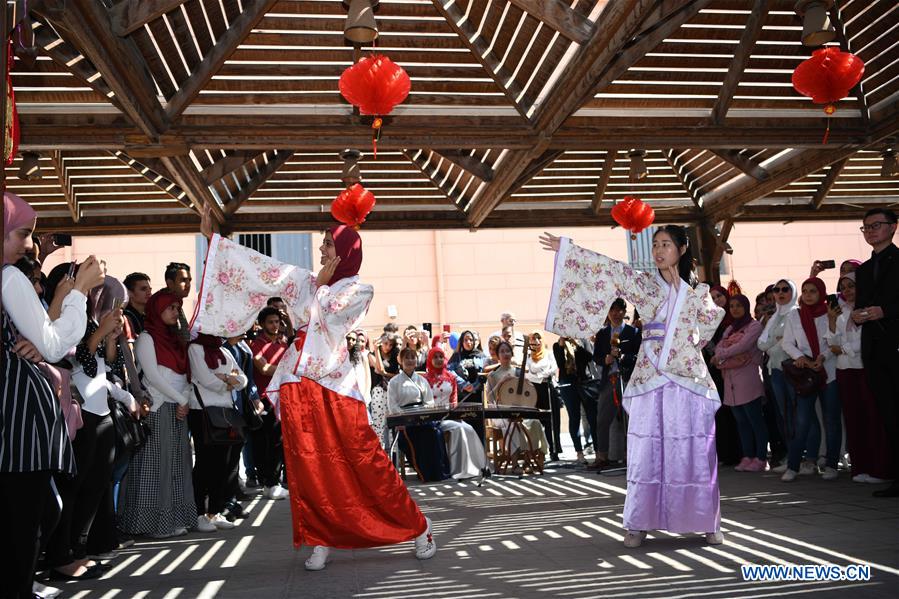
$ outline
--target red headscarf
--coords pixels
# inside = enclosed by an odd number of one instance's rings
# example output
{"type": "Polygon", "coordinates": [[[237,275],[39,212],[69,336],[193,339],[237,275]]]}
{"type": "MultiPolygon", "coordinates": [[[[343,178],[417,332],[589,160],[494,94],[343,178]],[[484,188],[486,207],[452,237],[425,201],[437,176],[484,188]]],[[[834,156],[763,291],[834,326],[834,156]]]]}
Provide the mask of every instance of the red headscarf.
{"type": "Polygon", "coordinates": [[[200,333],[191,343],[201,345],[204,350],[204,359],[206,364],[211,370],[215,370],[221,365],[225,364],[226,360],[222,350],[222,338],[204,333],[200,333]]]}
{"type": "Polygon", "coordinates": [[[819,302],[810,306],[800,300],[800,320],[812,352],[812,359],[817,358],[820,353],[820,349],[818,337],[818,333],[814,320],[818,317],[827,313],[826,294],[826,287],[824,282],[820,278],[814,277],[805,280],[800,287],[800,294],[802,288],[807,284],[811,283],[817,288],[819,295],[819,302]]]}
{"type": "Polygon", "coordinates": [[[428,351],[426,363],[426,379],[432,388],[444,381],[455,383],[455,379],[451,373],[447,372],[444,361],[444,367],[439,370],[434,367],[432,363],[433,358],[439,354],[445,357],[445,353],[442,348],[435,347],[428,351]]]}
{"type": "Polygon", "coordinates": [[[362,264],[362,247],[360,235],[352,228],[345,225],[333,226],[329,231],[334,241],[336,254],[341,259],[328,284],[330,286],[342,279],[357,275],[362,264]]]}
{"type": "Polygon", "coordinates": [[[182,300],[167,289],[163,289],[153,294],[145,306],[145,330],[152,338],[154,342],[158,364],[166,367],[179,374],[187,374],[189,366],[186,350],[171,326],[165,324],[161,317],[162,312],[173,304],[181,305],[182,300]]]}

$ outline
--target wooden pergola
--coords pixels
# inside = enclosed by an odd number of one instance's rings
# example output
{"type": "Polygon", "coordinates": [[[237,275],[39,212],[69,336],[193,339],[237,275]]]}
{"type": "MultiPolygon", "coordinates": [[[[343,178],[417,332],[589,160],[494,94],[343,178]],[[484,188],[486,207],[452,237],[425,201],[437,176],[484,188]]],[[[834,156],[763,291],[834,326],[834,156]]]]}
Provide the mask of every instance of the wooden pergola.
{"type": "Polygon", "coordinates": [[[625,195],[636,195],[656,208],[657,221],[697,224],[707,260],[717,263],[734,222],[857,219],[868,208],[899,203],[899,179],[880,176],[884,157],[899,136],[899,4],[894,0],[838,0],[829,11],[838,45],[866,61],[864,79],[838,107],[825,145],[823,109],[791,88],[791,72],[813,49],[800,44],[802,24],[791,0],[382,0],[377,7],[378,47],[355,47],[343,37],[347,7],[338,0],[13,0],[18,45],[36,48],[36,60],[17,58],[12,73],[22,130],[20,156],[8,171],[7,186],[39,209],[41,227],[82,234],[197,231],[198,211],[210,205],[224,229],[241,231],[316,230],[331,222],[329,204],[342,189],[340,150],[359,148],[363,181],[379,202],[365,226],[370,229],[610,225],[610,207],[625,195]],[[338,92],[338,77],[358,57],[382,51],[408,71],[413,93],[386,120],[376,161],[371,155],[371,117],[360,117],[338,92]],[[30,182],[16,178],[23,152],[37,152],[41,178],[30,182]],[[634,155],[643,156],[648,176],[633,183],[628,172],[634,155]]]}

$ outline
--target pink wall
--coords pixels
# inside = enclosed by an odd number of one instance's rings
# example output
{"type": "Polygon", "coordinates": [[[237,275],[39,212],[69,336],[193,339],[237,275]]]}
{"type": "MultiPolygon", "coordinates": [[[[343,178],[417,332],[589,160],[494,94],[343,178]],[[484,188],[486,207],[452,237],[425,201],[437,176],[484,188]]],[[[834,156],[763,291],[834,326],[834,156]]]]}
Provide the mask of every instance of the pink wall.
{"type": "MultiPolygon", "coordinates": [[[[450,322],[455,330],[471,327],[486,335],[499,328],[499,313],[509,310],[517,315],[521,331],[542,327],[551,281],[552,256],[538,247],[539,228],[514,230],[442,231],[364,232],[366,254],[361,278],[375,287],[375,297],[364,325],[374,333],[388,320],[387,306],[396,306],[398,325],[450,322]]],[[[801,283],[814,259],[867,258],[871,254],[858,229],[859,223],[852,221],[791,224],[740,224],[735,227],[729,240],[735,254],[726,258],[730,271],[751,299],[768,284],[785,275],[801,283]]],[[[81,259],[92,253],[106,260],[109,273],[120,278],[135,270],[150,274],[155,289],[162,286],[164,266],[172,260],[195,265],[195,238],[189,234],[160,236],[98,237],[75,238],[73,246],[49,258],[46,270],[63,260],[81,259]]],[[[571,235],[577,243],[619,259],[627,260],[626,236],[620,229],[578,228],[553,232],[571,235]]],[[[822,273],[829,290],[835,288],[836,270],[822,273]]],[[[314,234],[313,248],[320,246],[321,234],[314,234]]],[[[193,309],[191,297],[185,309],[193,309]]]]}

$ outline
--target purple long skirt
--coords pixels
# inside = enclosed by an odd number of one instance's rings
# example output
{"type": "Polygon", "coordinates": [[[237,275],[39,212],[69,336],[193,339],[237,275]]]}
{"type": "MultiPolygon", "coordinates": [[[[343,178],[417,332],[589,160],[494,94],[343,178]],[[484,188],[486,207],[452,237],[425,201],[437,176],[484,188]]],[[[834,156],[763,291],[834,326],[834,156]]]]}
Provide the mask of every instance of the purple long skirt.
{"type": "Polygon", "coordinates": [[[623,516],[624,528],[637,531],[665,530],[676,533],[711,533],[720,530],[720,501],[717,477],[717,459],[715,441],[715,413],[719,404],[696,394],[674,383],[670,382],[647,393],[630,398],[627,455],[628,462],[627,477],[628,484],[623,516]]]}

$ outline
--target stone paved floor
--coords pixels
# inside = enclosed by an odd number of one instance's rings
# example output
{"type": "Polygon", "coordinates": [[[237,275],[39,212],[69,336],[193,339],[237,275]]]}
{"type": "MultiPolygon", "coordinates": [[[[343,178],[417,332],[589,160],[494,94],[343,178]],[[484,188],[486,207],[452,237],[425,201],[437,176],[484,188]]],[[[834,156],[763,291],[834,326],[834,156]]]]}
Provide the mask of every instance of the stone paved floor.
{"type": "Polygon", "coordinates": [[[778,597],[899,598],[899,501],[871,498],[872,485],[852,484],[844,472],[835,483],[807,476],[792,484],[780,483],[776,475],[721,471],[722,512],[726,543],[712,548],[697,536],[654,534],[640,549],[628,550],[622,546],[621,515],[624,497],[624,477],[593,474],[566,464],[535,478],[494,477],[478,487],[470,483],[424,484],[406,481],[415,499],[432,519],[440,549],[435,559],[419,563],[412,555],[411,543],[380,549],[334,552],[326,571],[314,573],[303,571],[302,563],[310,550],[293,551],[290,542],[288,503],[258,499],[250,503],[250,517],[233,530],[208,534],[195,533],[168,541],[141,542],[120,554],[102,580],[64,585],[65,597],[96,599],[226,597],[263,599],[278,597],[402,599],[550,597],[584,599],[592,597],[683,598],[778,597]],[[744,582],[740,565],[745,564],[871,564],[871,580],[866,582],[744,582]]]}

